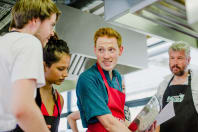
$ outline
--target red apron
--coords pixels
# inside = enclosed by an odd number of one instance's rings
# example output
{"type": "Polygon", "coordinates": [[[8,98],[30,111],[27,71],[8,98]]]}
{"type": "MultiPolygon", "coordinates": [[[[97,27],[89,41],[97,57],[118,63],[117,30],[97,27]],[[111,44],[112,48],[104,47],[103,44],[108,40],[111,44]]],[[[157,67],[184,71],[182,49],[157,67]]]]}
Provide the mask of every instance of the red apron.
{"type": "MultiPolygon", "coordinates": [[[[112,88],[109,86],[106,78],[102,69],[98,63],[97,62],[97,67],[102,77],[104,82],[107,89],[108,95],[108,104],[107,104],[109,108],[112,113],[112,115],[118,119],[123,121],[125,120],[124,111],[125,98],[125,94],[124,93],[119,91],[119,90],[112,88]]],[[[108,132],[103,126],[100,122],[96,122],[98,123],[90,124],[89,123],[88,128],[87,132],[108,132]]],[[[120,86],[118,81],[116,77],[116,79],[119,86],[120,86]]]]}

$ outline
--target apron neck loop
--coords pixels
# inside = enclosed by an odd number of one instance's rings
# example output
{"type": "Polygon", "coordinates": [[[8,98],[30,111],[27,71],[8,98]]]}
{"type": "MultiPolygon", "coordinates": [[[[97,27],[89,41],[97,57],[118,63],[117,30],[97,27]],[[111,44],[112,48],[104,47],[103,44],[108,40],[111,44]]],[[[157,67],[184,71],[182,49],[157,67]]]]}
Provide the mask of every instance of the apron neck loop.
{"type": "Polygon", "coordinates": [[[59,118],[60,116],[60,112],[59,107],[57,101],[58,97],[57,96],[57,100],[55,95],[56,93],[56,92],[54,88],[52,86],[52,92],[53,98],[55,102],[56,107],[57,105],[58,113],[59,118]]]}
{"type": "Polygon", "coordinates": [[[191,70],[189,68],[188,73],[188,86],[191,87],[191,70]]]}
{"type": "Polygon", "coordinates": [[[103,71],[101,67],[98,63],[97,61],[96,65],[97,63],[97,67],[104,81],[105,85],[108,89],[110,88],[108,84],[107,80],[103,71]]]}

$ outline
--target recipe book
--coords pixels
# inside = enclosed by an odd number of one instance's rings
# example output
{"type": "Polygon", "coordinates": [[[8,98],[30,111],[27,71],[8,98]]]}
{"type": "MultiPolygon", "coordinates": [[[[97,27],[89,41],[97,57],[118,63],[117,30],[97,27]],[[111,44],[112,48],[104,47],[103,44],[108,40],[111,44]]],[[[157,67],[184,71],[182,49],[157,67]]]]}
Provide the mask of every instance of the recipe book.
{"type": "Polygon", "coordinates": [[[173,102],[169,102],[161,111],[160,106],[160,104],[156,96],[153,96],[149,101],[143,108],[140,112],[132,122],[129,127],[132,127],[133,131],[136,130],[138,130],[138,132],[144,131],[150,128],[150,126],[155,122],[153,121],[157,121],[157,125],[159,125],[164,122],[175,116],[174,108],[173,106],[173,102]]]}

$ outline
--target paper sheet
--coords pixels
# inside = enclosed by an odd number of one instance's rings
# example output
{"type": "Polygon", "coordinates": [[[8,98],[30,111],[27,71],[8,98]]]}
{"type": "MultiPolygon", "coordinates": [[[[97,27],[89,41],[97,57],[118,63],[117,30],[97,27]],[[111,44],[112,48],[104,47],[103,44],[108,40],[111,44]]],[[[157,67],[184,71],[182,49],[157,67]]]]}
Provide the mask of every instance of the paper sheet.
{"type": "Polygon", "coordinates": [[[157,126],[161,124],[175,116],[175,113],[173,103],[171,100],[161,111],[156,118],[157,124],[157,126]]]}

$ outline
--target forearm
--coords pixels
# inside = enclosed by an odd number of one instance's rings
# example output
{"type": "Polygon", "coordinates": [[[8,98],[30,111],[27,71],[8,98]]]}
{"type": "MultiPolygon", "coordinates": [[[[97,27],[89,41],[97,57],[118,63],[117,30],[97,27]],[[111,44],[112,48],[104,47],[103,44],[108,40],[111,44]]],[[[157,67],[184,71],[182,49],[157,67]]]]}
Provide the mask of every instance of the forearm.
{"type": "Polygon", "coordinates": [[[17,114],[15,114],[17,119],[17,121],[19,125],[24,131],[31,132],[49,132],[49,129],[48,129],[42,114],[40,110],[35,103],[31,103],[23,107],[23,110],[19,110],[22,111],[17,114]]]}
{"type": "Polygon", "coordinates": [[[67,118],[69,124],[73,132],[78,132],[77,124],[76,121],[80,119],[80,112],[78,111],[74,111],[76,112],[71,113],[67,118]]]}
{"type": "Polygon", "coordinates": [[[36,104],[35,101],[34,96],[35,86],[36,88],[35,81],[33,80],[17,80],[13,85],[12,100],[11,109],[12,107],[12,112],[16,118],[19,125],[24,131],[31,132],[49,132],[49,129],[48,129],[43,117],[43,116],[40,110],[36,104]]]}
{"type": "Polygon", "coordinates": [[[123,124],[125,123],[122,123],[119,121],[114,117],[110,114],[105,114],[107,115],[97,116],[97,117],[100,122],[105,128],[107,130],[110,132],[132,132],[123,124]]]}
{"type": "Polygon", "coordinates": [[[78,132],[77,124],[76,121],[68,119],[68,122],[73,132],[78,132]]]}

